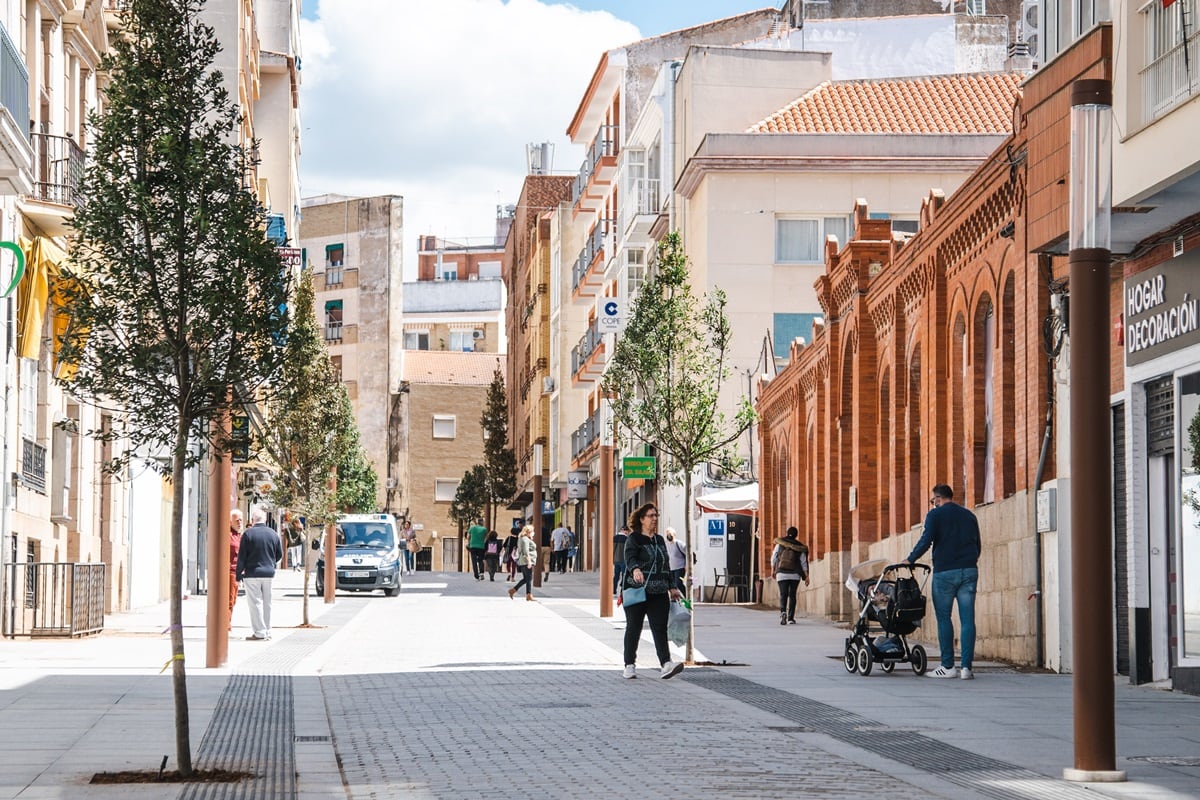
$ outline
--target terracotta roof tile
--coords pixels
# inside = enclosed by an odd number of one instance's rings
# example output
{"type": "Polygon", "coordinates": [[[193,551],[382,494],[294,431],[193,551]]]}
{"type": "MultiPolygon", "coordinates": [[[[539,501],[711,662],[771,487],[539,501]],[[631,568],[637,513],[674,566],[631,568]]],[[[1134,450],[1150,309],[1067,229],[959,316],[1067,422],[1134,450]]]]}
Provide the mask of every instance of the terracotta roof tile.
{"type": "Polygon", "coordinates": [[[405,350],[403,357],[403,380],[417,384],[468,385],[489,385],[497,368],[504,374],[506,354],[442,351],[405,350]]]}
{"type": "Polygon", "coordinates": [[[1019,85],[1025,76],[1020,73],[973,73],[922,77],[826,82],[749,128],[749,133],[873,133],[906,134],[1002,134],[1011,131],[1013,104],[1020,91],[1019,85]]]}

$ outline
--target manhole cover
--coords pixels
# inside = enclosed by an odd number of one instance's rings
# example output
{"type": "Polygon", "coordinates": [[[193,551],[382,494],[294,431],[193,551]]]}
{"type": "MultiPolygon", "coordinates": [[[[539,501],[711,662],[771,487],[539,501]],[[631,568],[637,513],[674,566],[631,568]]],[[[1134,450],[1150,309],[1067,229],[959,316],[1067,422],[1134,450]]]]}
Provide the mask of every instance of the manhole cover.
{"type": "Polygon", "coordinates": [[[331,737],[326,735],[314,735],[310,736],[300,735],[294,736],[294,741],[298,743],[329,742],[331,741],[331,737]]]}
{"type": "Polygon", "coordinates": [[[1127,760],[1149,763],[1164,766],[1200,767],[1200,757],[1147,756],[1132,756],[1127,760]]]}
{"type": "Polygon", "coordinates": [[[813,732],[813,729],[805,726],[766,726],[768,730],[785,733],[804,733],[813,732]]]}
{"type": "Polygon", "coordinates": [[[589,708],[592,704],[582,703],[562,702],[560,703],[545,703],[523,704],[522,707],[536,709],[566,709],[589,708]]]}

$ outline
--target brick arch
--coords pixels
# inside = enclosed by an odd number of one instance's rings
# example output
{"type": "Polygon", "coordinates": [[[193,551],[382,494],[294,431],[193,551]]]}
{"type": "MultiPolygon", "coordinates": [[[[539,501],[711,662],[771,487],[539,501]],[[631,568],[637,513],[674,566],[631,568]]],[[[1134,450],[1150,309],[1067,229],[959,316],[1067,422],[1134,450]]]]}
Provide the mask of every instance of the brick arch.
{"type": "Polygon", "coordinates": [[[995,362],[996,324],[995,304],[989,292],[985,291],[977,295],[971,321],[970,345],[971,349],[970,380],[971,400],[970,440],[973,448],[971,465],[968,471],[969,486],[964,487],[963,497],[978,505],[995,500],[994,468],[995,438],[996,381],[995,362]]]}
{"type": "Polygon", "coordinates": [[[1000,496],[1008,497],[1016,493],[1016,406],[1016,294],[1015,290],[1016,278],[1015,269],[1010,269],[1005,273],[1001,285],[999,331],[1000,340],[999,355],[1000,368],[999,372],[1000,414],[1000,453],[1001,457],[999,487],[1000,496]]]}
{"type": "Polygon", "coordinates": [[[840,379],[839,405],[836,430],[839,462],[838,484],[830,495],[838,510],[838,539],[830,548],[837,551],[848,550],[853,540],[853,516],[843,498],[849,487],[854,485],[854,470],[856,462],[855,443],[856,414],[855,401],[855,350],[848,345],[843,352],[840,379]]]}

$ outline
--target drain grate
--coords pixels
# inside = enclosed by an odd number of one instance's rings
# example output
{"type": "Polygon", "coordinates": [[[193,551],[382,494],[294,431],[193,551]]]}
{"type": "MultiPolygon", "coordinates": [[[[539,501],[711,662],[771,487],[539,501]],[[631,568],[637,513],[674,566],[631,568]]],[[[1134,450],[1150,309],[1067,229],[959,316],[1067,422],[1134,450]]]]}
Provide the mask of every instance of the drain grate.
{"type": "Polygon", "coordinates": [[[562,709],[570,709],[591,708],[591,704],[586,703],[568,702],[552,702],[550,703],[542,703],[520,704],[524,708],[549,710],[562,709]]]}
{"type": "Polygon", "coordinates": [[[296,735],[293,741],[297,743],[312,743],[329,742],[331,741],[331,737],[327,735],[296,735]]]}
{"type": "Polygon", "coordinates": [[[766,726],[766,729],[776,732],[787,733],[809,733],[814,732],[813,729],[805,726],[766,726]]]}

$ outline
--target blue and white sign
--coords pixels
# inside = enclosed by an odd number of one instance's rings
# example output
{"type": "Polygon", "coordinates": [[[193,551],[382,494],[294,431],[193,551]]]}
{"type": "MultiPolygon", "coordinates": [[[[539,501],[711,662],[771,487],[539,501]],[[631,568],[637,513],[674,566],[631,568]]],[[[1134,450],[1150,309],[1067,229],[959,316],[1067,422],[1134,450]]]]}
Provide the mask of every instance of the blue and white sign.
{"type": "Polygon", "coordinates": [[[620,304],[615,298],[603,298],[599,315],[597,319],[598,329],[604,333],[618,331],[621,323],[620,304]]]}
{"type": "Polygon", "coordinates": [[[711,517],[708,519],[707,532],[709,537],[724,537],[725,533],[726,521],[724,518],[720,518],[711,517]]]}

